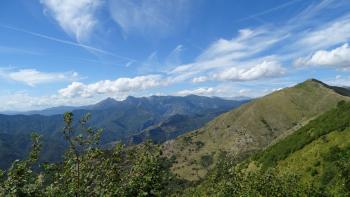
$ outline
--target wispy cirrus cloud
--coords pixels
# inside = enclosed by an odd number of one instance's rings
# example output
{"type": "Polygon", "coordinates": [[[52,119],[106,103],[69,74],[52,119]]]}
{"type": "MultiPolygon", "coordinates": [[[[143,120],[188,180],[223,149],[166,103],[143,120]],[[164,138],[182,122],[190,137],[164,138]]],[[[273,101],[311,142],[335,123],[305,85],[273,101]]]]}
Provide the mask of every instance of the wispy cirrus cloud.
{"type": "Polygon", "coordinates": [[[58,23],[65,32],[70,35],[75,37],[78,42],[85,40],[89,37],[98,22],[95,15],[96,10],[100,7],[103,1],[101,0],[41,0],[40,2],[44,5],[47,11],[58,23]]]}
{"type": "Polygon", "coordinates": [[[44,34],[31,31],[15,27],[6,25],[0,24],[0,27],[3,28],[30,35],[36,37],[44,39],[58,43],[68,45],[82,48],[94,53],[98,53],[110,56],[124,60],[129,61],[135,62],[136,60],[132,58],[118,55],[110,51],[105,50],[100,48],[93,47],[93,46],[77,42],[75,42],[54,37],[44,34]]]}
{"type": "Polygon", "coordinates": [[[184,0],[161,1],[157,0],[109,0],[109,8],[110,14],[113,19],[122,29],[126,33],[136,33],[147,34],[151,33],[153,34],[162,35],[173,32],[178,28],[180,24],[184,25],[183,24],[185,20],[183,20],[186,16],[190,5],[190,1],[184,0]]]}
{"type": "Polygon", "coordinates": [[[182,61],[181,59],[181,55],[184,50],[184,46],[180,44],[176,46],[167,56],[165,60],[165,66],[170,67],[178,65],[180,65],[182,61]]]}
{"type": "Polygon", "coordinates": [[[261,12],[259,12],[249,16],[236,20],[236,22],[240,22],[245,21],[251,19],[256,19],[258,17],[274,12],[280,10],[284,8],[286,8],[302,0],[290,0],[292,1],[288,1],[288,2],[275,7],[273,7],[269,9],[265,10],[261,12]]]}
{"type": "Polygon", "coordinates": [[[272,46],[276,43],[281,41],[289,35],[287,33],[279,32],[271,33],[267,27],[261,27],[256,29],[242,29],[238,30],[238,35],[231,39],[227,39],[221,38],[215,41],[208,46],[197,58],[197,62],[205,61],[215,59],[225,58],[229,58],[233,60],[248,58],[254,55],[267,49],[272,46]]]}
{"type": "MultiPolygon", "coordinates": [[[[323,0],[325,1],[315,2],[283,25],[281,23],[277,26],[270,24],[248,29],[243,29],[239,30],[237,35],[230,39],[224,38],[220,38],[212,43],[191,63],[180,65],[168,73],[172,75],[180,74],[185,75],[184,80],[191,78],[193,83],[199,83],[209,81],[252,81],[283,76],[287,71],[293,69],[292,63],[299,58],[315,54],[318,59],[325,58],[329,59],[334,53],[325,57],[325,53],[321,51],[337,45],[347,43],[350,39],[350,17],[349,12],[344,5],[350,5],[347,1],[323,0]],[[320,16],[323,11],[338,10],[341,7],[345,7],[343,11],[339,13],[334,17],[320,16]],[[272,61],[270,57],[274,57],[272,61]]],[[[344,60],[338,57],[338,64],[344,64],[344,60]]],[[[346,53],[344,48],[341,53],[346,53]]],[[[339,48],[336,53],[340,52],[339,48]]]]}
{"type": "Polygon", "coordinates": [[[267,50],[272,47],[277,43],[287,38],[288,34],[281,32],[269,33],[266,28],[260,28],[256,29],[242,29],[238,31],[238,35],[229,40],[221,38],[211,44],[196,58],[195,62],[178,66],[168,73],[171,75],[182,75],[184,80],[193,77],[192,82],[197,83],[213,80],[226,81],[224,80],[235,81],[245,81],[254,80],[271,77],[278,77],[284,74],[285,70],[277,58],[273,58],[268,56],[262,56],[258,54],[267,50]]]}
{"type": "Polygon", "coordinates": [[[324,48],[328,48],[328,47],[347,42],[350,38],[350,15],[346,15],[330,21],[320,26],[313,29],[306,30],[298,35],[300,38],[295,43],[295,47],[303,47],[309,50],[316,50],[324,48]]]}
{"type": "Polygon", "coordinates": [[[29,49],[17,47],[11,46],[0,46],[0,55],[1,53],[10,54],[18,54],[35,55],[42,55],[43,53],[37,49],[33,50],[34,49],[29,49]]]}
{"type": "Polygon", "coordinates": [[[0,68],[0,77],[9,80],[19,82],[26,84],[30,86],[35,86],[40,84],[44,84],[56,82],[71,81],[78,80],[80,77],[78,73],[76,72],[42,72],[35,69],[20,69],[16,70],[12,69],[8,69],[0,68]]]}

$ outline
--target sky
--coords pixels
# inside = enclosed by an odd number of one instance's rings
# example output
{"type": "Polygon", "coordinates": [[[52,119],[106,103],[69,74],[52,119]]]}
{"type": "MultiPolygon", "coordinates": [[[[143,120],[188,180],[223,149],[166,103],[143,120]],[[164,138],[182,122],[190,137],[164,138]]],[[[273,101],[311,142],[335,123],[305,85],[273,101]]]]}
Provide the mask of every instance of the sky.
{"type": "Polygon", "coordinates": [[[2,0],[0,4],[0,111],[20,111],[38,109],[64,105],[73,106],[92,104],[108,97],[122,100],[129,96],[173,95],[182,96],[192,94],[230,98],[246,96],[254,98],[262,96],[285,87],[291,86],[310,78],[315,78],[332,85],[350,86],[350,1],[346,0],[200,0],[27,0],[2,0]]]}

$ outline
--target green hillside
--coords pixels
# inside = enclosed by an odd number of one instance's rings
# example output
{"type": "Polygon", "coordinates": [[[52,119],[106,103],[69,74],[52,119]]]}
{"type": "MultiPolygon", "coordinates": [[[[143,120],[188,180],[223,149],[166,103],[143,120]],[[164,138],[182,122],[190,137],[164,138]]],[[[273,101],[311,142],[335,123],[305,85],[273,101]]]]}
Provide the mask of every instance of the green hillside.
{"type": "Polygon", "coordinates": [[[345,89],[336,87],[331,87],[319,81],[312,79],[298,85],[278,91],[264,97],[255,100],[236,109],[219,116],[202,128],[177,138],[164,144],[164,152],[169,156],[176,158],[176,162],[172,169],[177,174],[181,177],[190,180],[196,180],[204,176],[211,167],[215,164],[220,153],[224,152],[228,152],[233,155],[238,159],[242,159],[266,147],[276,139],[286,135],[299,128],[320,114],[335,107],[338,102],[342,100],[350,100],[345,89]]]}
{"type": "Polygon", "coordinates": [[[346,161],[350,164],[350,129],[348,128],[343,131],[335,131],[321,137],[306,146],[302,149],[291,154],[284,160],[279,161],[277,168],[280,171],[286,171],[300,174],[302,182],[306,183],[313,182],[320,188],[324,188],[326,192],[334,196],[340,196],[340,194],[344,193],[344,183],[350,188],[349,181],[347,184],[342,177],[344,165],[341,161],[346,161]]]}
{"type": "Polygon", "coordinates": [[[277,169],[281,172],[292,172],[300,175],[302,182],[307,183],[313,182],[317,186],[324,189],[329,195],[338,196],[344,192],[344,185],[350,188],[350,182],[346,183],[342,176],[344,172],[344,164],[350,164],[350,103],[340,102],[336,108],[325,113],[305,126],[283,140],[271,146],[261,153],[257,154],[254,158],[257,166],[261,165],[262,169],[267,169],[273,167],[277,169]]]}
{"type": "Polygon", "coordinates": [[[188,196],[306,196],[350,196],[350,102],[340,101],[336,107],[324,113],[282,140],[242,162],[236,162],[234,156],[230,155],[223,156],[218,163],[202,181],[197,186],[188,188],[183,195],[188,196]]]}

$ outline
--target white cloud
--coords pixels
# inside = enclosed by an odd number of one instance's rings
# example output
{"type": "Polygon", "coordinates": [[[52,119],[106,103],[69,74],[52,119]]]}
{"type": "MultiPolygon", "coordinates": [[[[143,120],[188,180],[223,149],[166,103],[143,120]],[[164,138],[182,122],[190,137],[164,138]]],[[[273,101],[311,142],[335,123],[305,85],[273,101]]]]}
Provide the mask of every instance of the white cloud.
{"type": "Polygon", "coordinates": [[[190,1],[184,0],[161,1],[157,0],[110,0],[109,5],[110,13],[115,22],[122,28],[124,32],[128,33],[132,32],[143,33],[149,33],[151,32],[159,34],[169,33],[170,32],[175,31],[179,23],[182,24],[187,20],[182,20],[185,16],[189,7],[190,1]]]}
{"type": "Polygon", "coordinates": [[[59,24],[64,31],[70,35],[74,36],[78,41],[86,40],[90,34],[93,30],[97,23],[97,20],[95,16],[95,12],[102,2],[101,0],[41,0],[41,2],[47,9],[52,15],[59,24]]]}
{"type": "Polygon", "coordinates": [[[228,57],[231,59],[237,59],[246,58],[264,50],[270,47],[277,42],[282,40],[286,38],[286,35],[281,34],[277,32],[271,34],[267,29],[263,28],[253,29],[242,29],[238,31],[238,35],[230,40],[225,39],[221,38],[211,44],[197,59],[197,61],[206,61],[219,58],[228,57]]]}
{"type": "Polygon", "coordinates": [[[87,105],[98,102],[98,101],[104,99],[100,97],[88,98],[68,98],[57,95],[49,95],[35,96],[31,95],[27,92],[9,92],[0,94],[0,100],[1,104],[0,107],[0,111],[17,111],[36,110],[43,109],[56,106],[78,106],[87,105]]]}
{"type": "MultiPolygon", "coordinates": [[[[223,39],[221,38],[214,42],[197,57],[195,62],[178,66],[168,73],[175,75],[184,75],[188,77],[198,76],[191,81],[194,82],[202,82],[207,80],[210,78],[204,78],[199,76],[208,75],[209,72],[218,73],[224,69],[228,70],[229,67],[231,72],[235,69],[242,74],[238,74],[240,75],[244,74],[244,72],[249,72],[248,74],[254,71],[250,69],[253,66],[248,66],[253,62],[260,61],[262,58],[256,55],[268,49],[278,42],[283,40],[289,36],[287,34],[276,31],[272,34],[264,28],[254,29],[243,29],[239,30],[238,35],[230,40],[223,39]]],[[[265,77],[269,75],[268,77],[273,77],[273,74],[265,70],[266,74],[262,74],[261,77],[265,77]]],[[[245,80],[254,79],[258,79],[259,76],[255,77],[249,77],[245,80]]],[[[271,69],[277,68],[275,67],[271,69]]]]}
{"type": "Polygon", "coordinates": [[[136,91],[147,90],[147,89],[165,85],[168,83],[164,81],[161,75],[147,75],[145,76],[139,76],[132,78],[119,78],[115,80],[107,80],[99,81],[95,83],[88,84],[84,84],[79,82],[74,82],[67,87],[59,90],[59,95],[66,97],[93,97],[100,94],[111,94],[115,95],[122,94],[129,94],[136,91]]]}
{"type": "MultiPolygon", "coordinates": [[[[173,75],[183,75],[188,78],[192,78],[192,82],[198,82],[210,80],[221,80],[244,81],[255,80],[263,78],[278,77],[285,73],[285,69],[278,62],[288,63],[299,57],[309,54],[313,51],[331,47],[346,42],[350,39],[350,15],[341,16],[337,18],[327,19],[319,23],[314,22],[314,17],[320,11],[333,6],[332,2],[327,1],[327,5],[332,4],[332,6],[327,6],[323,3],[316,3],[307,9],[312,9],[313,14],[307,15],[303,13],[294,18],[305,19],[302,23],[296,23],[277,26],[262,26],[255,29],[243,29],[239,30],[237,35],[231,39],[220,38],[212,43],[198,56],[194,62],[177,66],[169,73],[173,75]],[[266,61],[261,64],[261,60],[272,55],[277,61],[266,61]],[[200,76],[209,76],[207,79],[200,76]],[[212,73],[216,73],[214,77],[212,73]]],[[[334,63],[339,64],[343,67],[348,63],[343,57],[347,55],[347,46],[343,46],[343,48],[333,52],[333,54],[327,54],[327,59],[333,62],[326,62],[324,57],[321,62],[317,62],[323,65],[334,63]],[[342,52],[342,58],[334,54],[342,52]]],[[[313,59],[320,61],[326,51],[316,53],[313,59]]]]}
{"type": "Polygon", "coordinates": [[[52,83],[54,82],[71,81],[76,80],[80,78],[78,73],[74,72],[66,72],[62,73],[58,72],[42,72],[35,69],[21,69],[17,70],[9,69],[0,69],[0,77],[10,80],[11,80],[24,83],[30,86],[34,86],[40,84],[52,83]]]}
{"type": "Polygon", "coordinates": [[[200,77],[196,77],[192,79],[192,82],[195,83],[200,83],[208,81],[210,79],[206,76],[198,76],[200,77]]]}
{"type": "Polygon", "coordinates": [[[244,68],[240,68],[234,67],[226,69],[219,73],[215,74],[214,74],[213,78],[218,80],[239,81],[246,81],[255,80],[263,78],[279,77],[285,74],[285,70],[277,61],[271,60],[264,60],[262,63],[255,65],[252,67],[244,68]]]}
{"type": "Polygon", "coordinates": [[[211,96],[216,95],[222,93],[221,89],[210,87],[208,88],[199,88],[191,90],[183,90],[176,93],[176,95],[183,96],[194,94],[195,95],[207,96],[211,96]]]}
{"type": "Polygon", "coordinates": [[[297,66],[303,66],[307,65],[318,66],[325,66],[341,68],[349,68],[350,66],[350,48],[348,44],[347,43],[339,47],[328,51],[326,50],[320,50],[316,52],[312,55],[310,57],[302,58],[297,59],[294,64],[297,66]]]}
{"type": "Polygon", "coordinates": [[[248,53],[248,48],[253,46],[248,46],[247,43],[251,39],[255,38],[256,36],[260,35],[264,32],[259,30],[258,31],[254,31],[250,29],[242,29],[237,32],[239,32],[238,36],[233,38],[230,40],[225,39],[221,38],[211,44],[197,59],[197,60],[202,61],[220,57],[224,55],[226,55],[230,54],[234,52],[238,53],[238,57],[243,57],[252,53],[248,53]],[[247,53],[242,53],[242,51],[244,51],[247,53]]]}
{"type": "Polygon", "coordinates": [[[251,92],[253,90],[249,89],[240,89],[239,92],[240,97],[241,96],[245,96],[251,92]]]}
{"type": "Polygon", "coordinates": [[[243,88],[239,85],[235,84],[232,82],[226,82],[210,87],[200,87],[192,89],[187,89],[176,92],[174,95],[183,96],[194,94],[196,95],[207,96],[215,96],[225,98],[247,97],[254,98],[262,96],[267,94],[267,92],[265,92],[264,87],[266,87],[266,84],[261,85],[261,83],[258,87],[260,88],[252,87],[245,87],[243,88]]]}

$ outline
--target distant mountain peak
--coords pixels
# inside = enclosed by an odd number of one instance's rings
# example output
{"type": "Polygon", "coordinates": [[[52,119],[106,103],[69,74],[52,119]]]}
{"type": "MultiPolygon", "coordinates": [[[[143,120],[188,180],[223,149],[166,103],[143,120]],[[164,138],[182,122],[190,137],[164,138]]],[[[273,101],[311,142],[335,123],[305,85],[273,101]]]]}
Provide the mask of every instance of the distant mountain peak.
{"type": "Polygon", "coordinates": [[[134,100],[138,98],[133,96],[129,96],[124,100],[134,100]]]}
{"type": "Polygon", "coordinates": [[[99,102],[100,103],[113,103],[118,102],[113,98],[109,97],[99,102]]]}
{"type": "Polygon", "coordinates": [[[118,101],[110,97],[107,98],[101,101],[94,105],[92,105],[92,109],[103,109],[112,107],[118,104],[118,101]]]}

